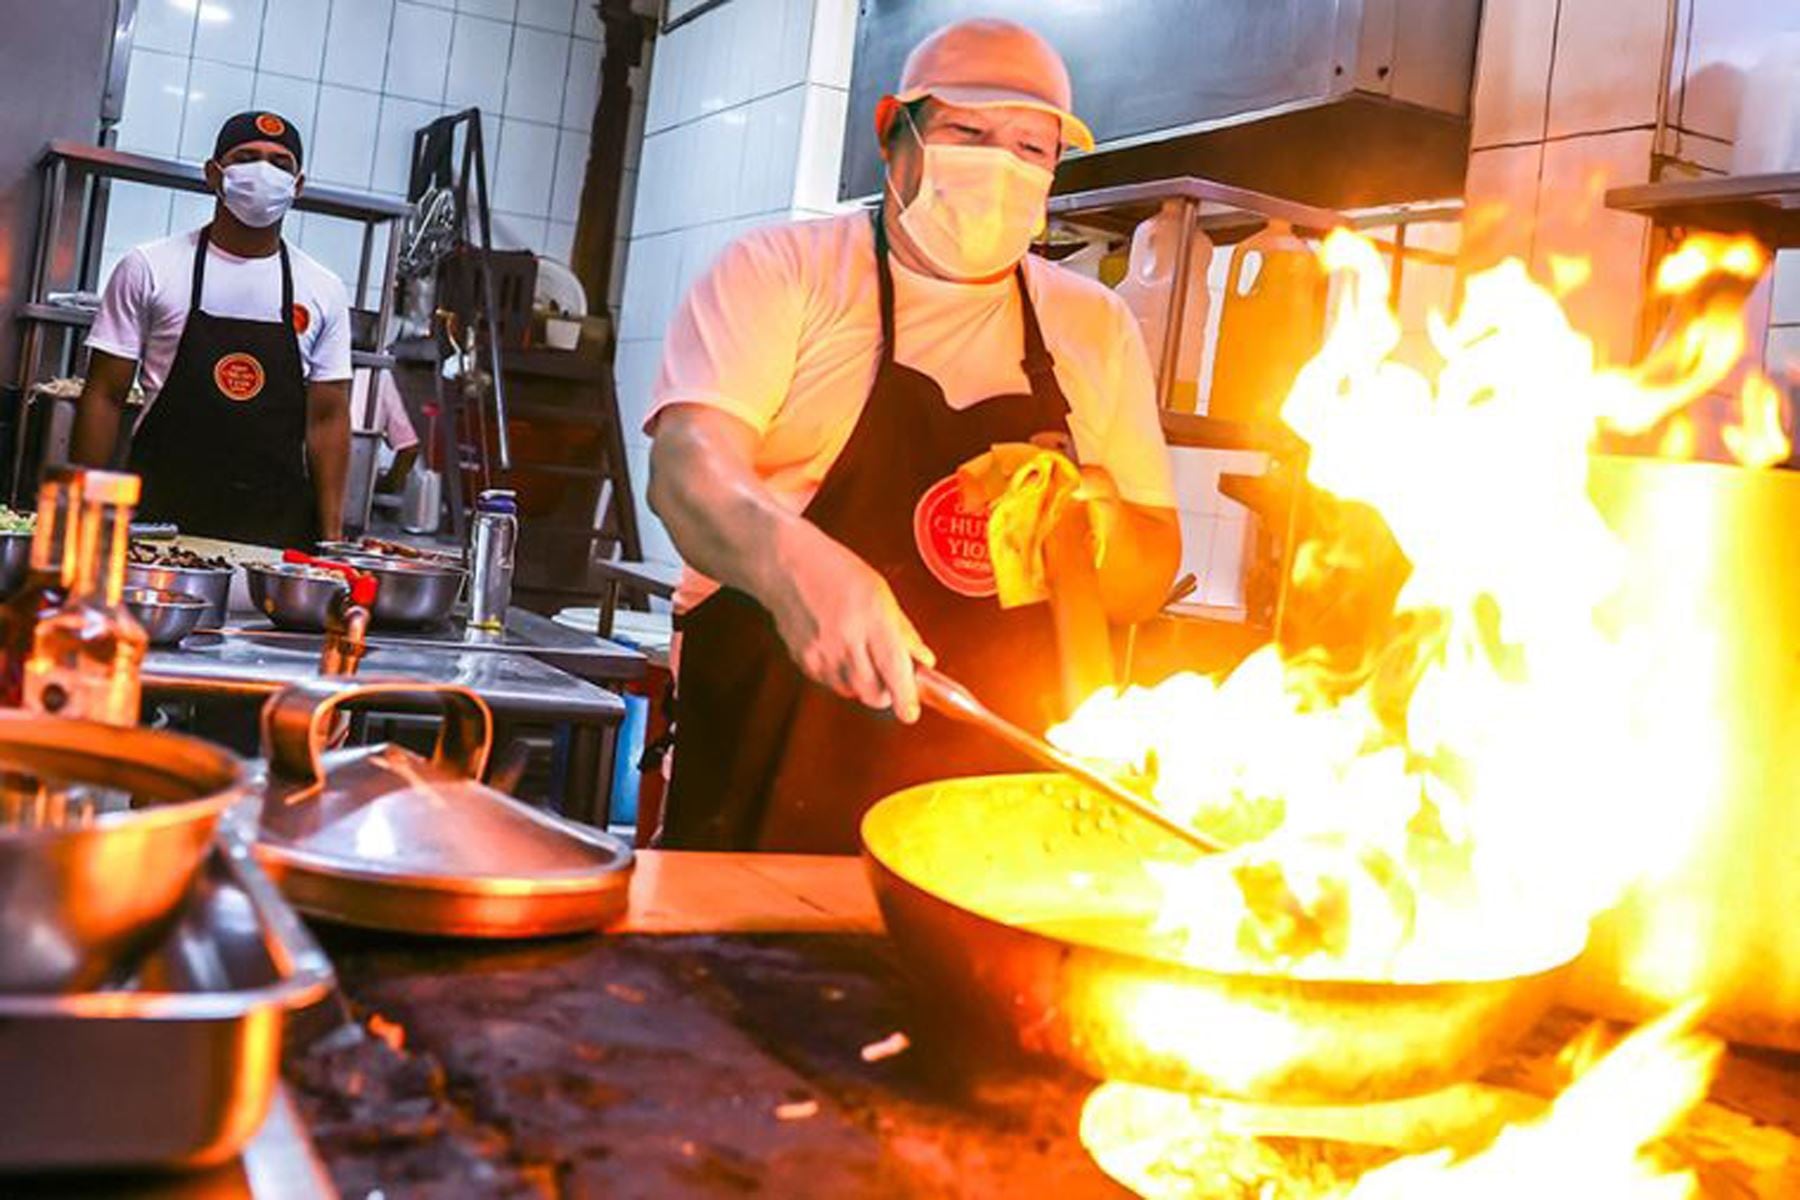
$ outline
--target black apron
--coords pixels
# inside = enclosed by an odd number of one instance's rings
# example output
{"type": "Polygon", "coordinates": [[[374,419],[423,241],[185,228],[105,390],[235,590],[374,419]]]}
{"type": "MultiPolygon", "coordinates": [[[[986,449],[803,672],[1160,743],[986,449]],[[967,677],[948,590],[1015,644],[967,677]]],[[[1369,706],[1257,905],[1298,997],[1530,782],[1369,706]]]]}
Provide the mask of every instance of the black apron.
{"type": "Polygon", "coordinates": [[[306,381],[295,327],[292,276],[286,242],[279,247],[282,287],[280,321],[262,321],[214,316],[203,311],[201,303],[211,226],[200,231],[195,253],[190,307],[174,361],[157,397],[132,438],[129,468],[143,478],[142,520],[175,523],[185,533],[276,547],[310,549],[318,537],[316,496],[306,463],[306,381]]]}
{"type": "MultiPolygon", "coordinates": [[[[877,376],[852,433],[803,516],[880,571],[943,669],[1012,720],[1039,731],[1058,715],[1059,673],[1053,628],[1046,604],[1002,611],[994,597],[986,564],[985,519],[962,512],[956,497],[955,469],[997,443],[1036,441],[1068,446],[1067,408],[1020,267],[1015,276],[1024,314],[1024,367],[1031,391],[987,398],[964,410],[953,410],[934,379],[895,361],[893,281],[879,212],[875,215],[882,347],[877,376]]],[[[676,752],[661,844],[673,848],[839,853],[856,852],[860,818],[881,796],[913,784],[955,776],[1031,769],[1030,764],[976,732],[928,711],[911,727],[808,681],[794,665],[767,612],[747,594],[725,587],[679,618],[682,640],[676,696],[676,752]]]]}

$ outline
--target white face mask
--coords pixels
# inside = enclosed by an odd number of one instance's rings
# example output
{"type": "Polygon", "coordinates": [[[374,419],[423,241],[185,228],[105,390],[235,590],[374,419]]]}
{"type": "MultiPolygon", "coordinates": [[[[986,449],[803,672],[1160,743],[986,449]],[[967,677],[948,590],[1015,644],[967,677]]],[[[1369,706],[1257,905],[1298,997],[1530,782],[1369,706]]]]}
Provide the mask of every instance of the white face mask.
{"type": "Polygon", "coordinates": [[[228,210],[242,223],[253,228],[266,228],[281,221],[294,203],[297,177],[266,161],[254,161],[229,165],[223,168],[222,199],[228,210]]]}
{"type": "Polygon", "coordinates": [[[915,125],[912,132],[923,148],[923,166],[917,194],[897,220],[921,255],[945,278],[967,280],[990,278],[1007,270],[1021,260],[1044,225],[1046,204],[1053,177],[1049,170],[1024,162],[1005,148],[924,143],[915,125]]]}

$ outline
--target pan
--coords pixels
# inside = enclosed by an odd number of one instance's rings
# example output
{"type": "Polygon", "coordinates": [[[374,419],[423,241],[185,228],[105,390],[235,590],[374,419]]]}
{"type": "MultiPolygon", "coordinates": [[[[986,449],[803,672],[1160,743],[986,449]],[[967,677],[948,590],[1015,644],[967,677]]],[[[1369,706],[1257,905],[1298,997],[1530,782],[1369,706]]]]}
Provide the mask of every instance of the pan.
{"type": "Polygon", "coordinates": [[[886,926],[919,993],[932,999],[918,1008],[928,1033],[970,1049],[992,1047],[1065,1064],[1091,1076],[1265,1103],[1295,1105],[1373,1102],[1426,1094],[1478,1075],[1537,1023],[1555,1001],[1578,944],[1557,947],[1523,973],[1502,978],[1417,983],[1327,980],[1217,971],[1141,949],[1116,935],[1121,923],[1153,910],[1158,893],[1143,863],[1188,861],[1195,853],[1155,826],[1113,813],[1072,780],[1048,774],[953,779],[897,792],[872,807],[861,826],[864,849],[886,926]]]}

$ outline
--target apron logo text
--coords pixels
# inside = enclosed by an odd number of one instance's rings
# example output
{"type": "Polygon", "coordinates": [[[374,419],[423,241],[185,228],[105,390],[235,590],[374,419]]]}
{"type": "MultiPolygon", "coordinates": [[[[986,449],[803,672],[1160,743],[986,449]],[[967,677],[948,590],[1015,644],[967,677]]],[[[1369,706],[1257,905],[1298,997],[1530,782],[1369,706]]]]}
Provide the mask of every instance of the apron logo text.
{"type": "Polygon", "coordinates": [[[936,483],[922,495],[915,508],[913,523],[914,539],[920,557],[935,578],[948,589],[965,597],[982,598],[995,595],[997,589],[987,543],[987,513],[964,508],[958,479],[953,473],[936,483]]]}
{"type": "Polygon", "coordinates": [[[263,391],[266,379],[262,365],[255,357],[242,351],[226,355],[217,361],[213,371],[214,382],[220,393],[229,399],[240,403],[252,400],[263,391]]]}

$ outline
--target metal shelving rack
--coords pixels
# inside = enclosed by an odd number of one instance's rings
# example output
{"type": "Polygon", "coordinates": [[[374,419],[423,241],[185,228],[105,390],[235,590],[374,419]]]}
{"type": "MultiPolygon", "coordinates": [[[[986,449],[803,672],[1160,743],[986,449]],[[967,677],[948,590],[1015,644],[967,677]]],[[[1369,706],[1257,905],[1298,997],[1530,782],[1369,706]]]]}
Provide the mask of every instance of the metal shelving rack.
{"type": "Polygon", "coordinates": [[[1395,228],[1396,240],[1383,246],[1394,260],[1393,299],[1398,302],[1403,258],[1409,254],[1431,257],[1406,245],[1407,225],[1460,218],[1462,204],[1454,201],[1397,205],[1346,213],[1197,177],[1173,178],[1053,196],[1048,207],[1051,225],[1078,238],[1129,239],[1138,224],[1158,214],[1167,201],[1176,201],[1188,218],[1181,226],[1162,345],[1149,348],[1156,361],[1158,398],[1165,441],[1171,446],[1194,449],[1259,451],[1269,457],[1269,471],[1262,477],[1221,477],[1221,491],[1272,521],[1278,583],[1268,627],[1279,629],[1285,604],[1290,560],[1294,551],[1308,448],[1285,425],[1227,420],[1169,409],[1184,326],[1193,234],[1200,231],[1217,246],[1233,246],[1277,220],[1286,222],[1302,235],[1321,236],[1336,228],[1395,228]]]}
{"type": "Polygon", "coordinates": [[[1610,189],[1604,198],[1608,207],[1645,216],[1661,227],[1751,234],[1771,250],[1800,248],[1800,171],[1663,182],[1610,189]]]}
{"type": "MultiPolygon", "coordinates": [[[[56,286],[59,252],[64,246],[64,224],[70,213],[70,187],[84,188],[80,209],[87,230],[64,269],[68,291],[94,291],[98,285],[99,255],[98,236],[107,185],[115,179],[204,195],[209,192],[202,169],[197,166],[61,139],[48,144],[39,166],[42,184],[36,246],[29,279],[29,298],[15,316],[23,327],[18,378],[20,404],[11,451],[9,490],[17,503],[21,489],[30,404],[34,386],[40,381],[45,353],[53,341],[61,340],[61,368],[65,373],[73,367],[78,333],[93,324],[93,312],[47,303],[48,295],[56,286]]],[[[375,269],[376,231],[383,225],[390,227],[381,281],[374,345],[387,347],[393,315],[395,282],[403,223],[412,210],[407,202],[324,187],[307,186],[295,202],[294,210],[356,221],[364,227],[354,297],[365,297],[375,269]]],[[[387,352],[353,351],[353,366],[390,370],[395,360],[387,352]]]]}

